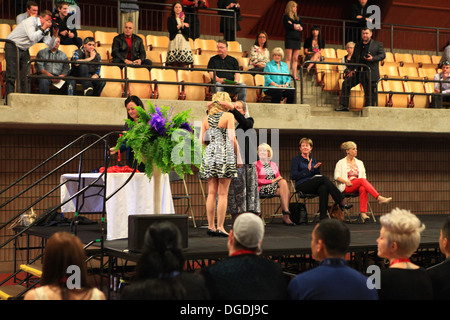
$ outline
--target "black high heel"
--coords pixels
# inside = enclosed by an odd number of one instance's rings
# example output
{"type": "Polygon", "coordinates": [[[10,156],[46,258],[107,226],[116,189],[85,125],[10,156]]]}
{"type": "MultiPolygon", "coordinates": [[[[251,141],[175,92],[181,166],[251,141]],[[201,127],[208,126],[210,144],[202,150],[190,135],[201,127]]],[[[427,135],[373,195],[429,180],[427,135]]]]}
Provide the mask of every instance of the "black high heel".
{"type": "MultiPolygon", "coordinates": [[[[282,221],[284,225],[289,226],[295,226],[295,223],[291,222],[291,223],[286,222],[284,219],[282,221]]],[[[282,213],[283,215],[287,215],[290,216],[290,212],[288,211],[283,211],[282,213]]]]}
{"type": "Polygon", "coordinates": [[[208,228],[206,233],[207,233],[208,236],[217,236],[217,235],[216,231],[214,231],[208,228]]]}
{"type": "Polygon", "coordinates": [[[345,203],[344,205],[340,204],[339,203],[339,207],[343,210],[345,209],[346,210],[351,209],[353,206],[353,204],[345,203]]]}

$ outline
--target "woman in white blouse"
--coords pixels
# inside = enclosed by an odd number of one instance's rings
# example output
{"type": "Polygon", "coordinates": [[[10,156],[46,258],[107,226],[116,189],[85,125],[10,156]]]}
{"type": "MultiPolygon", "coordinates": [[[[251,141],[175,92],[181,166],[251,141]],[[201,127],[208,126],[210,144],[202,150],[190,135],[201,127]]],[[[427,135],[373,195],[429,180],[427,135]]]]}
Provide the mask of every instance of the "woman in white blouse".
{"type": "Polygon", "coordinates": [[[249,71],[264,71],[264,67],[270,60],[270,55],[268,47],[268,37],[266,31],[261,31],[257,36],[255,42],[250,51],[250,56],[248,68],[249,71]]]}
{"type": "Polygon", "coordinates": [[[363,162],[356,158],[357,154],[357,147],[355,143],[351,141],[348,141],[341,144],[341,149],[346,152],[346,157],[337,162],[334,173],[334,178],[337,182],[339,190],[344,193],[359,193],[360,210],[362,222],[364,222],[368,219],[367,212],[368,194],[370,194],[381,204],[389,203],[392,199],[381,196],[378,192],[367,179],[366,172],[363,162]]]}

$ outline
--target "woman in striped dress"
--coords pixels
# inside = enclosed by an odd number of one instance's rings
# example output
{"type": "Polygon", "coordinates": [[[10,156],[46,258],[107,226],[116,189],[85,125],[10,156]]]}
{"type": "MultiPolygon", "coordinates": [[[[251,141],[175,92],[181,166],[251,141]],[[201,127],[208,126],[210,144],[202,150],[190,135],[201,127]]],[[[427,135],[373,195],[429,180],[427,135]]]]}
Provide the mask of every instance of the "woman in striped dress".
{"type": "Polygon", "coordinates": [[[242,166],[240,158],[239,150],[235,136],[235,130],[234,125],[235,119],[233,114],[229,113],[226,108],[218,102],[223,101],[232,102],[227,92],[217,92],[213,97],[213,102],[208,112],[208,116],[204,118],[200,134],[201,140],[206,147],[203,156],[199,174],[201,179],[208,179],[208,194],[206,208],[208,223],[208,227],[207,234],[213,236],[229,236],[224,227],[224,223],[227,207],[227,200],[230,183],[232,178],[237,176],[237,166],[242,166]],[[217,201],[217,228],[215,225],[216,199],[217,201]]]}

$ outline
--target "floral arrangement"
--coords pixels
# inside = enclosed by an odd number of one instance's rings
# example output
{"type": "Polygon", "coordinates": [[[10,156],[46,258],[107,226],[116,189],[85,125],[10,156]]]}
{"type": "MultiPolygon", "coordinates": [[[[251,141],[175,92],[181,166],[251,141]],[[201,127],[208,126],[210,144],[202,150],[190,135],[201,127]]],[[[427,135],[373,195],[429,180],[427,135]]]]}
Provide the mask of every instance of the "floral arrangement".
{"type": "Polygon", "coordinates": [[[130,129],[121,136],[118,140],[115,149],[119,151],[121,143],[125,142],[127,147],[131,147],[138,163],[145,163],[145,173],[150,180],[153,175],[154,166],[159,169],[161,173],[168,173],[173,169],[181,178],[186,174],[193,174],[192,165],[199,167],[201,162],[202,150],[202,146],[194,127],[191,123],[188,122],[191,110],[181,112],[172,116],[173,111],[173,107],[162,106],[158,107],[149,102],[149,112],[145,111],[142,107],[135,107],[138,113],[138,122],[126,118],[127,125],[130,129]]]}

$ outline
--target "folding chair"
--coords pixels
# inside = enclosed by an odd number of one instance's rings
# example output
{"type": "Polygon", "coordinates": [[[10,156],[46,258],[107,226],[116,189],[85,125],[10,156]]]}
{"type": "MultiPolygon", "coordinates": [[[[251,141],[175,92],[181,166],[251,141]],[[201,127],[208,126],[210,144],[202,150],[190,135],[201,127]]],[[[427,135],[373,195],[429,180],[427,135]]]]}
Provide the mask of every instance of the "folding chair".
{"type": "Polygon", "coordinates": [[[272,218],[271,223],[275,217],[278,216],[282,216],[282,214],[277,212],[280,210],[281,206],[281,199],[279,195],[261,195],[260,193],[260,198],[261,214],[261,218],[265,226],[266,224],[262,207],[265,202],[270,199],[278,198],[279,202],[279,204],[277,208],[269,217],[271,217],[272,218]]]}
{"type": "MultiPolygon", "coordinates": [[[[350,199],[359,198],[359,193],[343,193],[343,195],[346,199],[350,199]]],[[[366,204],[368,205],[367,210],[368,208],[367,214],[372,218],[374,222],[376,222],[376,218],[375,217],[372,209],[369,202],[366,204]]],[[[352,219],[351,214],[348,209],[343,209],[345,215],[349,223],[350,222],[358,220],[356,219],[352,219]]]]}
{"type": "MultiPolygon", "coordinates": [[[[306,201],[312,199],[313,199],[319,196],[318,194],[307,194],[300,191],[295,190],[295,187],[294,182],[291,180],[290,179],[291,185],[294,191],[291,195],[289,203],[291,203],[293,197],[297,198],[296,199],[296,203],[299,203],[301,199],[303,203],[304,204],[306,205],[306,201]]],[[[313,222],[317,217],[318,219],[319,215],[317,212],[315,215],[314,213],[313,222]]],[[[308,220],[308,224],[310,222],[312,222],[308,220]]],[[[327,211],[327,215],[329,215],[328,213],[327,211]]]]}

